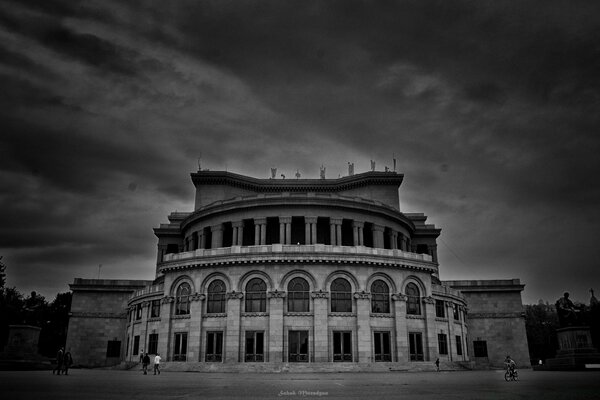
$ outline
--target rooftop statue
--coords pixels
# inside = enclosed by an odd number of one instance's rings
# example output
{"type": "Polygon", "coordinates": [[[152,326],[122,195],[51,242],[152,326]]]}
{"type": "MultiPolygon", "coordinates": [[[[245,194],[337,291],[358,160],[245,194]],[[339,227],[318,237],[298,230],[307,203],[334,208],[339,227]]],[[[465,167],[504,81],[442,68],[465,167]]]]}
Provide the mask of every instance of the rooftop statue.
{"type": "Polygon", "coordinates": [[[569,298],[569,293],[565,292],[563,296],[555,303],[558,316],[559,322],[560,327],[583,325],[583,311],[582,307],[575,305],[569,298]]]}

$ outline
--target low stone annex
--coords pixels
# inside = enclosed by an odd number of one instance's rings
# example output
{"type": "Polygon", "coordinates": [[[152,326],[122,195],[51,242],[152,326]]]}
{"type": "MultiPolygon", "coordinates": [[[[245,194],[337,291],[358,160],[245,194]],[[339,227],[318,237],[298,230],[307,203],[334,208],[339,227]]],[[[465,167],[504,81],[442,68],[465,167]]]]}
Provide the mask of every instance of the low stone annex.
{"type": "Polygon", "coordinates": [[[77,279],[70,285],[73,295],[67,342],[74,359],[84,366],[104,366],[139,361],[141,353],[160,354],[166,368],[197,370],[254,369],[299,366],[310,369],[392,368],[409,369],[431,364],[438,359],[445,365],[470,368],[500,367],[507,353],[520,365],[529,365],[521,298],[522,285],[518,279],[498,280],[440,281],[436,242],[441,230],[427,223],[425,214],[401,212],[399,205],[399,188],[403,180],[402,173],[374,171],[333,179],[257,179],[228,172],[203,170],[190,174],[196,189],[194,212],[171,212],[168,223],[153,229],[158,239],[155,281],[77,279]]]}

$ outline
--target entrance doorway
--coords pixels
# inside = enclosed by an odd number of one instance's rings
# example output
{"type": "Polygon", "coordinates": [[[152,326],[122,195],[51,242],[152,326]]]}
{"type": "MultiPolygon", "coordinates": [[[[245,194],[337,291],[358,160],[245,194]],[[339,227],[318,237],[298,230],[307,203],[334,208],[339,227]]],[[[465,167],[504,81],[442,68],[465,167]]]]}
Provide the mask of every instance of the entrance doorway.
{"type": "Polygon", "coordinates": [[[308,349],[308,331],[289,331],[289,345],[288,358],[289,362],[309,362],[308,349]]]}

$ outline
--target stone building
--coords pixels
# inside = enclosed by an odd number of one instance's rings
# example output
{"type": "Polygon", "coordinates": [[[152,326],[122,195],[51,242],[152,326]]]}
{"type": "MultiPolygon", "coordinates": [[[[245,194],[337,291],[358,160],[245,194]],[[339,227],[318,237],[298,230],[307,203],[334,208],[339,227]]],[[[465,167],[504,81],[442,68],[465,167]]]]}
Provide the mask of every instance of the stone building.
{"type": "Polygon", "coordinates": [[[158,241],[155,281],[77,280],[71,285],[73,300],[67,343],[76,359],[89,366],[139,360],[140,352],[160,353],[168,369],[223,370],[229,366],[251,369],[303,366],[307,368],[419,368],[438,359],[447,366],[499,366],[508,352],[520,365],[527,365],[528,356],[520,292],[524,289],[518,280],[440,282],[437,252],[438,228],[427,223],[424,214],[401,212],[398,192],[404,176],[395,172],[370,172],[333,179],[258,179],[222,171],[199,171],[190,175],[196,188],[194,212],[174,212],[154,231],[158,241]]]}

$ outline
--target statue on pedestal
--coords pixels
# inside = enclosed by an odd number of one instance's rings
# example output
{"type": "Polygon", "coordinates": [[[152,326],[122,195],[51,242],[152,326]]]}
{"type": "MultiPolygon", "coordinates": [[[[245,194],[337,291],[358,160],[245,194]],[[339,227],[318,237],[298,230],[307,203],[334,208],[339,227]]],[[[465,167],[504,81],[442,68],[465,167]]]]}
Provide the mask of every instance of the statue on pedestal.
{"type": "Polygon", "coordinates": [[[563,296],[555,302],[560,327],[583,325],[585,325],[585,322],[583,318],[583,311],[581,307],[577,307],[569,298],[569,293],[565,292],[563,296]]]}

